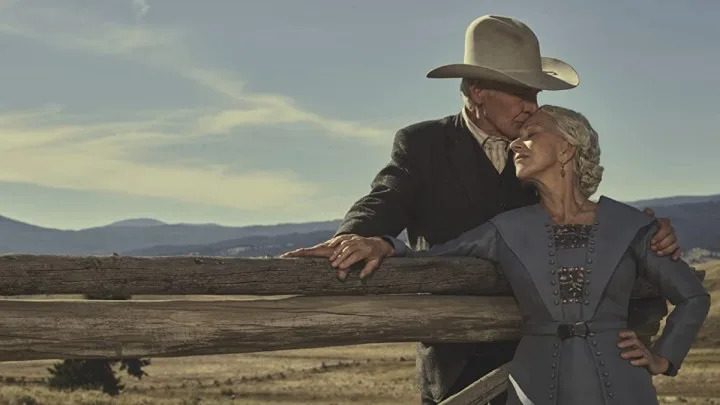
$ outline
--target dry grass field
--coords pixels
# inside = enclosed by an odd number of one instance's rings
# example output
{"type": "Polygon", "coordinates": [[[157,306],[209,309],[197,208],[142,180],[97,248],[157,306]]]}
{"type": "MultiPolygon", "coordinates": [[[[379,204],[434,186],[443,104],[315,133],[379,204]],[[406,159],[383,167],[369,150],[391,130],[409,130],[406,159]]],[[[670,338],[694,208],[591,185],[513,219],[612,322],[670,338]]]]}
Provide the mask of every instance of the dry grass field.
{"type": "MultiPolygon", "coordinates": [[[[138,381],[123,374],[122,380],[127,389],[118,397],[112,398],[101,393],[84,391],[60,392],[50,390],[42,385],[42,379],[48,376],[46,369],[54,361],[0,362],[0,405],[106,405],[273,404],[414,404],[418,403],[414,380],[414,344],[382,344],[230,355],[186,357],[182,358],[154,358],[147,370],[149,376],[138,381]]],[[[711,314],[694,348],[677,378],[659,377],[654,380],[663,404],[720,404],[720,261],[696,266],[707,272],[706,284],[714,296],[711,314]]]]}

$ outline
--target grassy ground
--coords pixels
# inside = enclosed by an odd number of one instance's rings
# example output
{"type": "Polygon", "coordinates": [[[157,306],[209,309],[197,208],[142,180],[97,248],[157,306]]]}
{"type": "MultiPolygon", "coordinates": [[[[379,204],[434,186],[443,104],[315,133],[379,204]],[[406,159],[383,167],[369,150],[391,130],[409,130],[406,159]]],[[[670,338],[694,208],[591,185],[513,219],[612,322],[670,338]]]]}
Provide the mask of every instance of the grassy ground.
{"type": "MultiPolygon", "coordinates": [[[[273,404],[321,404],[417,404],[418,398],[414,383],[414,344],[382,344],[230,355],[202,356],[179,358],[154,358],[147,370],[149,376],[140,381],[124,375],[125,390],[118,398],[111,398],[101,393],[84,391],[60,392],[49,390],[42,383],[42,379],[48,376],[47,369],[54,361],[0,362],[0,405],[108,405],[273,404]]],[[[655,384],[663,404],[720,404],[720,296],[720,261],[696,267],[707,271],[706,285],[713,295],[713,308],[695,347],[688,357],[678,377],[655,377],[655,384]]]]}

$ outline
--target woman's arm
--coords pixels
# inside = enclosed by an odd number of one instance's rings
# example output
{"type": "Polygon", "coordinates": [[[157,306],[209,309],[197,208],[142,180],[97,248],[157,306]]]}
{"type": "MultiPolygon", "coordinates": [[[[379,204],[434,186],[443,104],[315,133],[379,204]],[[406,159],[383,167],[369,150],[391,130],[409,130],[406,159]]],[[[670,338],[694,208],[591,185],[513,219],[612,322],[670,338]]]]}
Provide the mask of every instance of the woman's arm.
{"type": "Polygon", "coordinates": [[[676,375],[709,311],[710,303],[710,297],[691,267],[682,260],[675,261],[667,256],[660,257],[650,249],[650,242],[652,237],[658,229],[658,225],[654,223],[640,231],[632,247],[638,262],[639,276],[645,278],[660,290],[661,294],[673,304],[674,308],[668,316],[662,335],[653,346],[651,350],[653,354],[663,357],[669,361],[668,375],[676,375]]]}
{"type": "MultiPolygon", "coordinates": [[[[470,230],[462,234],[457,238],[441,244],[433,246],[429,251],[414,251],[400,240],[392,236],[372,237],[362,237],[354,235],[341,240],[337,237],[326,247],[316,247],[309,250],[326,249],[332,249],[329,258],[332,266],[338,268],[338,279],[346,280],[349,267],[360,261],[365,261],[365,266],[360,272],[359,277],[363,279],[373,273],[380,265],[384,258],[394,256],[418,257],[429,256],[472,256],[498,262],[497,245],[500,237],[494,225],[488,222],[470,230]]],[[[301,251],[299,255],[305,255],[301,251]]]]}
{"type": "Polygon", "coordinates": [[[390,243],[394,249],[392,256],[418,257],[437,256],[468,256],[480,258],[495,262],[498,261],[497,247],[500,236],[495,226],[490,222],[486,222],[478,226],[463,233],[456,238],[440,244],[433,245],[429,251],[414,251],[403,242],[396,238],[388,236],[383,236],[383,239],[390,243]]]}

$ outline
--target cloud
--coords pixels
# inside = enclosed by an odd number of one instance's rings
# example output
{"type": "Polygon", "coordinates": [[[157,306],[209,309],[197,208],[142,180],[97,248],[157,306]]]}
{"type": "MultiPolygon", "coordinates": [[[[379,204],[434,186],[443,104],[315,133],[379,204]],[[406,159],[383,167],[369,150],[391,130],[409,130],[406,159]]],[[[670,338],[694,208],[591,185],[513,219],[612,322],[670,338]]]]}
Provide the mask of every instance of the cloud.
{"type": "Polygon", "coordinates": [[[0,15],[0,33],[34,40],[56,48],[83,51],[104,55],[127,56],[133,55],[139,57],[148,53],[156,53],[179,42],[178,33],[172,29],[125,24],[97,19],[93,14],[82,10],[69,11],[58,8],[37,8],[23,5],[15,7],[7,6],[0,15]]]}
{"type": "Polygon", "coordinates": [[[226,133],[247,126],[291,124],[309,124],[319,129],[318,135],[335,138],[340,137],[356,138],[364,141],[370,146],[378,146],[387,147],[388,137],[395,133],[389,129],[346,120],[340,120],[314,113],[298,106],[293,99],[284,95],[248,92],[244,90],[244,83],[231,72],[198,67],[186,64],[172,65],[178,74],[226,98],[235,105],[241,105],[245,108],[226,108],[215,114],[210,114],[199,120],[197,130],[206,133],[226,133]]]}
{"type": "Polygon", "coordinates": [[[47,122],[51,118],[62,119],[62,115],[45,110],[23,111],[0,115],[0,152],[4,157],[0,162],[0,181],[32,183],[37,185],[87,190],[118,192],[136,195],[171,198],[179,201],[210,204],[246,210],[283,208],[288,201],[307,198],[319,192],[319,186],[301,179],[290,171],[255,170],[242,173],[232,173],[220,164],[206,164],[201,167],[176,163],[159,165],[148,162],[138,162],[127,159],[127,153],[135,148],[148,148],[176,141],[184,135],[150,130],[156,124],[152,121],[105,123],[92,123],[80,125],[47,122]],[[40,116],[47,121],[35,128],[33,122],[40,116]],[[97,131],[105,132],[105,136],[88,136],[97,131]]]}
{"type": "MultiPolygon", "coordinates": [[[[318,184],[299,178],[297,174],[286,170],[252,170],[242,173],[233,173],[220,164],[193,161],[168,163],[139,162],[132,158],[133,151],[176,144],[186,138],[238,132],[247,127],[295,125],[316,128],[317,136],[356,138],[366,142],[368,146],[381,145],[385,148],[391,132],[371,125],[324,116],[301,107],[295,100],[285,95],[247,91],[237,72],[200,65],[190,49],[185,48],[181,31],[104,21],[85,11],[51,8],[9,7],[0,16],[0,33],[21,37],[61,50],[69,50],[114,57],[174,75],[216,96],[217,102],[201,109],[177,110],[138,110],[136,118],[96,117],[68,113],[60,106],[50,106],[29,110],[0,113],[0,151],[4,157],[0,162],[0,180],[83,190],[122,192],[135,195],[172,198],[180,201],[212,204],[246,210],[297,209],[304,207],[303,201],[319,198],[326,193],[318,184]]],[[[134,1],[132,5],[137,17],[142,18],[150,10],[146,1],[134,1]]]]}
{"type": "Polygon", "coordinates": [[[136,17],[136,21],[140,22],[147,14],[150,8],[146,0],[132,0],[132,8],[134,12],[136,17]]]}
{"type": "MultiPolygon", "coordinates": [[[[319,129],[318,136],[358,138],[367,142],[369,146],[387,145],[388,138],[394,132],[388,129],[353,121],[341,120],[308,111],[300,106],[291,98],[284,95],[245,91],[243,80],[234,71],[207,67],[198,64],[190,51],[183,46],[183,36],[180,32],[167,28],[163,29],[103,22],[86,13],[69,13],[62,9],[29,9],[18,15],[10,13],[0,20],[0,32],[30,38],[58,48],[78,50],[99,54],[119,57],[179,76],[219,96],[222,107],[200,119],[194,129],[195,133],[226,133],[247,126],[290,124],[302,123],[312,125],[319,129]]],[[[140,5],[148,6],[146,2],[139,1],[140,5]]]]}

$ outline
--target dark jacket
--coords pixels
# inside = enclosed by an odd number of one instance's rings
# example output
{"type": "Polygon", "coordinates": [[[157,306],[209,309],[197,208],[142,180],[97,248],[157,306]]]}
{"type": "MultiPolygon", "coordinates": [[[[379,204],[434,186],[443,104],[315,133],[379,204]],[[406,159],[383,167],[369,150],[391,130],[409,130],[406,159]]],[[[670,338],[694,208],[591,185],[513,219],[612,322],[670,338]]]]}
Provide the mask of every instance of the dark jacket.
{"type": "Polygon", "coordinates": [[[370,193],[359,200],[351,207],[337,233],[354,233],[362,236],[397,235],[406,227],[411,247],[416,248],[425,241],[431,246],[449,240],[504,211],[538,202],[534,189],[521,186],[515,175],[512,159],[508,159],[508,163],[503,173],[499,174],[471,134],[459,114],[438,120],[422,122],[399,130],[395,137],[390,163],[381,170],[372,182],[370,193]]]}
{"type": "MultiPolygon", "coordinates": [[[[394,141],[390,163],[380,171],[373,181],[371,192],[359,200],[351,207],[337,233],[354,233],[362,236],[397,235],[406,229],[411,246],[415,249],[426,249],[430,246],[445,242],[505,211],[538,202],[534,189],[521,185],[515,175],[515,169],[511,158],[502,174],[498,173],[458,114],[441,119],[414,124],[398,131],[394,141]]],[[[487,345],[465,344],[419,344],[417,358],[418,380],[424,404],[439,401],[512,358],[515,342],[500,350],[496,344],[489,351],[487,345]],[[465,367],[469,360],[479,359],[481,363],[480,367],[465,367]],[[487,354],[484,358],[476,354],[487,354]]]]}

